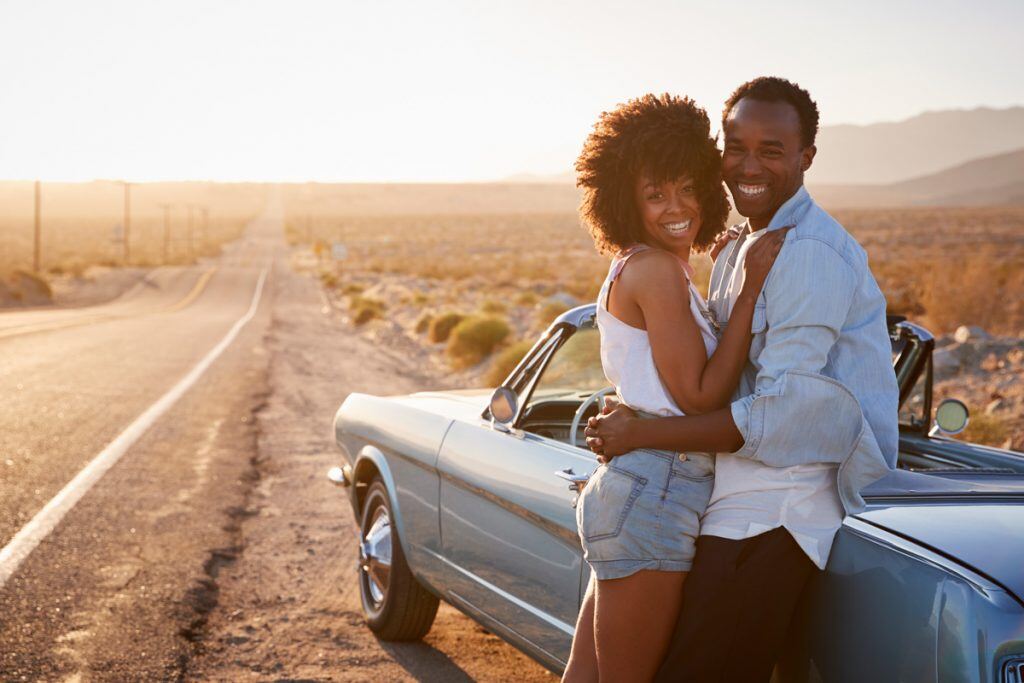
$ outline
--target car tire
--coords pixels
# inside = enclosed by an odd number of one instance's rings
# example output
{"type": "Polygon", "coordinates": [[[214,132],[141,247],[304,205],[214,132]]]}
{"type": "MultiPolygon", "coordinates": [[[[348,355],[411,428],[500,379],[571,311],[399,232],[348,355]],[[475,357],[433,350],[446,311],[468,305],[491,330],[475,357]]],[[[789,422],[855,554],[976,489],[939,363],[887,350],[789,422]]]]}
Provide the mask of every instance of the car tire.
{"type": "Polygon", "coordinates": [[[377,476],[371,481],[365,496],[360,517],[360,540],[358,570],[362,606],[369,628],[381,639],[387,641],[413,641],[422,639],[429,631],[434,621],[439,604],[438,598],[424,588],[411,573],[399,540],[397,526],[392,524],[393,516],[387,488],[377,476]]]}

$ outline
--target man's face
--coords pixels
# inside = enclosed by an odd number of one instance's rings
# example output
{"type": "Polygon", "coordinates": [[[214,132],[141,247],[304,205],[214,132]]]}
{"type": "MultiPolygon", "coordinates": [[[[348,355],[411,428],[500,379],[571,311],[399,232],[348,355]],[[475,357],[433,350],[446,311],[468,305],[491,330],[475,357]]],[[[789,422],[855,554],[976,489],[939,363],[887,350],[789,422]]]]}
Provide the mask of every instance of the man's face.
{"type": "Polygon", "coordinates": [[[765,102],[744,97],[735,105],[725,121],[724,132],[723,176],[739,213],[749,218],[754,229],[765,228],[775,213],[802,185],[804,172],[810,167],[816,150],[813,146],[802,147],[800,121],[796,109],[787,102],[765,102]]]}

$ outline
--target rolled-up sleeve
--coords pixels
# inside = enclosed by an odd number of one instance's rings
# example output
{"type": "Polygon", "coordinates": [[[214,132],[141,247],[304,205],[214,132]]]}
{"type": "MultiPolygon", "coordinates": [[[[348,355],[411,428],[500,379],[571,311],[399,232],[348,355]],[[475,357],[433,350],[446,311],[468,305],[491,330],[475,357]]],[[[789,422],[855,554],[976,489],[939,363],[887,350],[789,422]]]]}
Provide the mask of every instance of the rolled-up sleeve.
{"type": "MultiPolygon", "coordinates": [[[[848,314],[858,282],[853,268],[829,245],[811,237],[787,241],[765,285],[764,298],[765,345],[757,359],[759,368],[753,393],[734,402],[731,406],[733,419],[745,442],[736,455],[758,460],[773,466],[785,466],[809,462],[840,462],[849,454],[864,421],[857,399],[842,384],[821,374],[848,314]]],[[[755,332],[759,322],[755,314],[755,332]]]]}

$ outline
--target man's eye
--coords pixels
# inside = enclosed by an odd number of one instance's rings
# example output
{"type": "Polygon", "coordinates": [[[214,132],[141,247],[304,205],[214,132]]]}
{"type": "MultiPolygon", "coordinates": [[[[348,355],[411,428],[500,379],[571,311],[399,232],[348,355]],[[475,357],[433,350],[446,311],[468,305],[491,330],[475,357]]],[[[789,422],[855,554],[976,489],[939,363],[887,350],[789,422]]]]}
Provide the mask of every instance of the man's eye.
{"type": "Polygon", "coordinates": [[[766,150],[762,152],[763,156],[767,158],[777,158],[781,156],[781,152],[777,150],[766,150]]]}

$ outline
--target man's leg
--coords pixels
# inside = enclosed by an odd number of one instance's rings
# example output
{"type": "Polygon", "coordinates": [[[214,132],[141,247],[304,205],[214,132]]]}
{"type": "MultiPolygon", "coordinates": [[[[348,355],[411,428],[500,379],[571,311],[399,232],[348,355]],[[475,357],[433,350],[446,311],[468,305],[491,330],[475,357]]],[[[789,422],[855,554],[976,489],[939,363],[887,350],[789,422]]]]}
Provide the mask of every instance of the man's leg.
{"type": "Polygon", "coordinates": [[[754,537],[737,541],[705,535],[698,539],[694,566],[684,586],[683,606],[669,653],[658,674],[657,681],[686,681],[714,683],[720,681],[768,681],[786,635],[790,619],[803,587],[815,567],[784,528],[779,528],[754,537]]]}

